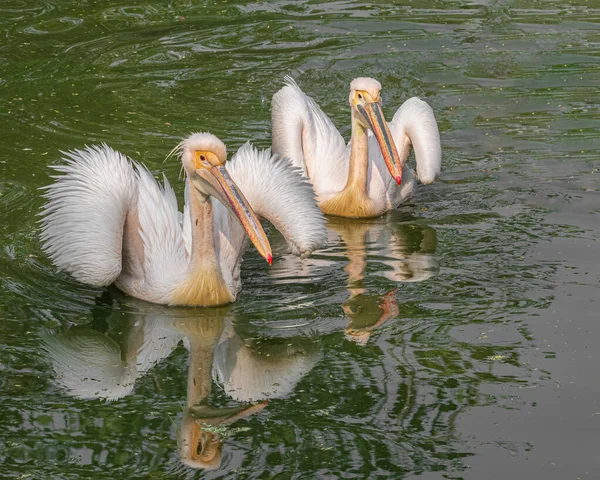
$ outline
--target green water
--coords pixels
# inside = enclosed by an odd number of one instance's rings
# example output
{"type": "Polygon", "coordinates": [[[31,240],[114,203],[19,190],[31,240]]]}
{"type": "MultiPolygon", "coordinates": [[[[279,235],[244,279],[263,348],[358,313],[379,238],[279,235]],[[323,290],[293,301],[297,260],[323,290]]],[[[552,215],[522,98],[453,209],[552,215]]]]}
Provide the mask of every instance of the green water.
{"type": "Polygon", "coordinates": [[[600,477],[600,397],[598,341],[600,122],[600,3],[593,1],[489,1],[355,2],[125,2],[7,0],[0,4],[0,214],[0,478],[349,478],[498,479],[511,478],[592,479],[600,477]],[[89,288],[56,271],[40,250],[36,217],[42,202],[38,188],[47,184],[61,151],[103,141],[173,180],[181,196],[180,165],[162,160],[181,137],[192,131],[212,131],[234,150],[249,139],[262,148],[270,146],[270,97],[281,87],[284,75],[290,73],[349,137],[348,85],[353,77],[369,75],[382,81],[384,110],[389,117],[406,98],[418,95],[434,107],[444,150],[440,182],[419,187],[411,203],[382,218],[363,222],[331,221],[328,246],[305,261],[286,255],[280,238],[271,232],[277,258],[270,269],[254,250],[248,251],[242,269],[244,288],[237,304],[218,310],[167,309],[135,301],[115,291],[89,288]],[[211,470],[194,469],[180,461],[186,426],[211,418],[201,429],[221,456],[211,470]],[[188,390],[188,366],[201,362],[204,375],[188,390]],[[186,408],[200,398],[198,410],[186,408]]]}

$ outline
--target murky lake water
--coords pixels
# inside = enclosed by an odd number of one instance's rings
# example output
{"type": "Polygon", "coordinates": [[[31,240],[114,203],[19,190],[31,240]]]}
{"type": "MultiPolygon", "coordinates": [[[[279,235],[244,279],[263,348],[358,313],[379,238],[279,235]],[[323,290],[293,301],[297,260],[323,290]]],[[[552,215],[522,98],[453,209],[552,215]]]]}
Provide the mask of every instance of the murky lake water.
{"type": "Polygon", "coordinates": [[[592,1],[421,1],[410,7],[387,2],[186,2],[41,2],[10,0],[0,3],[0,93],[0,209],[0,311],[0,476],[6,478],[336,478],[595,479],[600,475],[600,398],[598,340],[600,124],[600,4],[592,1]],[[270,145],[270,96],[281,87],[284,75],[290,73],[349,137],[348,84],[353,77],[369,75],[382,81],[384,110],[389,117],[408,96],[420,96],[433,106],[440,127],[443,147],[442,179],[432,186],[419,186],[412,203],[380,219],[330,222],[328,246],[305,261],[285,254],[281,239],[274,236],[276,259],[271,268],[252,249],[243,263],[244,289],[237,304],[217,310],[169,309],[138,302],[115,291],[85,287],[55,270],[41,251],[36,220],[42,202],[38,188],[51,182],[49,165],[59,161],[61,151],[103,141],[175,181],[181,165],[163,159],[180,138],[192,131],[212,131],[234,150],[249,139],[262,148],[270,145]],[[184,438],[198,424],[207,446],[204,470],[183,464],[184,438]],[[189,365],[204,365],[202,377],[187,376],[189,365]]]}

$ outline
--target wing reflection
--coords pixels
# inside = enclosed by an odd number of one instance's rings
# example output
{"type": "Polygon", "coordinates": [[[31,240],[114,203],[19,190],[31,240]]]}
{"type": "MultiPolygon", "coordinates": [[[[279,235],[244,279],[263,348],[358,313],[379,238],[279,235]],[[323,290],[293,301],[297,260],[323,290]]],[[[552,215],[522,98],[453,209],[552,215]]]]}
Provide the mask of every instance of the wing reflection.
{"type": "Polygon", "coordinates": [[[54,335],[47,333],[42,335],[42,347],[54,367],[57,382],[71,395],[77,398],[115,400],[132,393],[135,381],[157,363],[169,355],[181,339],[171,323],[152,318],[144,318],[137,321],[133,318],[124,319],[119,313],[119,320],[124,320],[120,328],[108,334],[99,331],[91,326],[73,326],[67,330],[54,335]]]}
{"type": "Polygon", "coordinates": [[[292,392],[297,384],[316,364],[320,356],[320,345],[311,338],[300,336],[282,339],[264,339],[259,342],[244,339],[236,332],[234,318],[228,308],[198,310],[182,309],[169,309],[136,302],[136,306],[145,311],[144,315],[116,313],[106,322],[108,326],[104,332],[93,326],[75,326],[58,333],[45,333],[42,337],[42,348],[55,371],[57,383],[70,395],[82,399],[101,399],[113,401],[133,393],[135,382],[155,365],[169,356],[181,342],[189,351],[186,404],[178,437],[179,452],[182,463],[194,468],[215,469],[221,465],[223,442],[221,434],[228,425],[259,412],[267,406],[269,399],[285,396],[292,392]],[[210,403],[214,379],[229,397],[240,404],[232,406],[215,406],[210,403]]]}

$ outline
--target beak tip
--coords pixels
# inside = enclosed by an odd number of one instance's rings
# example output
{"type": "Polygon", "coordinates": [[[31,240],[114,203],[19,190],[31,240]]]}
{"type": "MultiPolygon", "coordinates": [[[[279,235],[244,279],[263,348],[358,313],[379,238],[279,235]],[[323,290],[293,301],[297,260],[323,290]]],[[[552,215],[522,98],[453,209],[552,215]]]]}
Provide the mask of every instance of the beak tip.
{"type": "Polygon", "coordinates": [[[396,176],[395,179],[396,181],[399,186],[401,185],[401,182],[402,180],[400,175],[396,176]]]}
{"type": "Polygon", "coordinates": [[[267,261],[269,265],[272,265],[273,258],[271,254],[270,253],[267,257],[267,261]]]}

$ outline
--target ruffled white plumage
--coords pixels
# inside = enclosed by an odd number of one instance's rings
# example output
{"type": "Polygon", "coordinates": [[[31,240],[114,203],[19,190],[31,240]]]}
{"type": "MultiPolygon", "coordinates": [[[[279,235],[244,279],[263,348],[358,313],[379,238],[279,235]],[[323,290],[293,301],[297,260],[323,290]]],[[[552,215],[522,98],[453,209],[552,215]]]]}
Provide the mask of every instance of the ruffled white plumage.
{"type": "Polygon", "coordinates": [[[273,152],[291,158],[293,165],[301,169],[310,180],[318,197],[326,192],[340,191],[344,186],[347,178],[349,159],[346,144],[343,138],[329,117],[323,112],[315,101],[303,92],[291,77],[285,76],[286,86],[273,95],[272,104],[272,142],[273,152]]]}
{"type": "Polygon", "coordinates": [[[139,298],[157,303],[167,303],[174,287],[185,275],[189,261],[184,247],[175,194],[167,181],[162,188],[147,169],[104,144],[65,153],[67,165],[53,167],[64,175],[58,176],[45,195],[47,202],[41,213],[43,217],[41,237],[45,251],[59,269],[67,271],[81,282],[97,286],[105,286],[115,282],[124,291],[139,298]],[[141,256],[141,263],[135,271],[123,271],[124,263],[134,264],[139,262],[141,256]],[[123,235],[140,236],[143,252],[136,250],[140,243],[123,235]],[[125,229],[128,220],[134,223],[132,230],[125,229]]]}
{"type": "Polygon", "coordinates": [[[135,296],[141,299],[145,292],[152,292],[152,297],[148,299],[155,303],[169,303],[170,296],[175,286],[184,279],[187,273],[190,257],[185,248],[176,195],[165,176],[163,188],[145,167],[136,164],[138,176],[138,189],[137,210],[140,228],[139,233],[144,246],[143,279],[140,283],[138,292],[135,296]]]}
{"type": "Polygon", "coordinates": [[[416,97],[412,97],[405,101],[397,111],[388,126],[399,149],[407,141],[411,143],[415,153],[417,174],[419,181],[425,184],[431,184],[441,172],[441,143],[438,126],[432,108],[424,101],[416,97]]]}
{"type": "MultiPolygon", "coordinates": [[[[348,177],[350,150],[350,144],[346,145],[341,135],[331,120],[319,107],[314,100],[304,93],[292,78],[286,76],[284,87],[274,94],[272,101],[272,139],[273,151],[291,158],[295,166],[302,168],[305,175],[309,177],[319,201],[323,201],[344,188],[348,177]]],[[[438,128],[433,111],[427,103],[413,96],[398,109],[388,126],[401,156],[408,157],[411,145],[415,151],[417,175],[421,183],[432,183],[440,173],[441,159],[441,146],[438,128]]],[[[380,148],[375,137],[369,129],[369,142],[368,146],[369,162],[367,185],[368,195],[375,201],[383,200],[387,206],[386,210],[395,208],[409,198],[414,188],[414,173],[405,162],[402,171],[402,187],[398,188],[395,180],[390,176],[380,148]]],[[[358,78],[353,81],[352,88],[365,89],[364,81],[374,82],[374,80],[358,78]]]]}
{"type": "Polygon", "coordinates": [[[102,286],[112,284],[121,272],[122,264],[122,226],[129,208],[136,196],[136,177],[129,161],[121,154],[104,144],[70,152],[63,152],[66,164],[52,167],[63,174],[53,177],[57,180],[46,188],[44,197],[48,200],[42,212],[43,217],[41,238],[46,252],[59,269],[68,271],[77,280],[91,285],[102,286]]]}
{"type": "MultiPolygon", "coordinates": [[[[162,187],[147,169],[105,145],[100,145],[65,153],[66,165],[53,167],[64,174],[56,177],[55,183],[49,186],[45,195],[47,202],[41,213],[43,248],[56,265],[84,283],[99,286],[115,283],[121,290],[135,297],[156,303],[170,303],[174,290],[188,275],[192,246],[190,215],[188,204],[190,192],[186,192],[186,204],[183,215],[178,211],[175,193],[165,178],[162,187]]],[[[246,143],[227,165],[231,176],[240,187],[258,215],[268,219],[283,233],[294,254],[309,254],[326,241],[325,221],[315,203],[312,188],[289,163],[271,156],[268,151],[260,152],[246,143]]],[[[241,288],[240,265],[247,238],[237,219],[215,199],[213,213],[215,237],[222,275],[234,298],[241,288]]]]}
{"type": "Polygon", "coordinates": [[[314,201],[314,192],[311,186],[292,165],[289,159],[271,154],[270,149],[259,151],[249,143],[245,143],[227,164],[231,176],[244,193],[252,207],[258,215],[270,221],[285,237],[293,254],[309,254],[326,242],[325,220],[314,201]]]}

